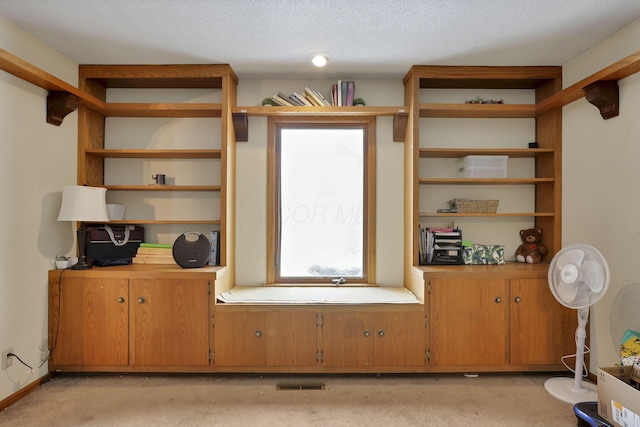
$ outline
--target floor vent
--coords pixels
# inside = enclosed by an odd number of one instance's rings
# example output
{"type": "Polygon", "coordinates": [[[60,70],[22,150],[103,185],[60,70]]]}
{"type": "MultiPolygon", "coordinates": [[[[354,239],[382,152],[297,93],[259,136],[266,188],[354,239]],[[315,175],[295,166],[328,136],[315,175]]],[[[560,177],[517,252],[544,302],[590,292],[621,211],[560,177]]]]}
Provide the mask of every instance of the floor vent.
{"type": "Polygon", "coordinates": [[[303,383],[299,384],[295,383],[287,383],[283,384],[277,384],[276,390],[324,390],[326,385],[322,384],[313,383],[311,384],[307,383],[307,384],[303,383]]]}

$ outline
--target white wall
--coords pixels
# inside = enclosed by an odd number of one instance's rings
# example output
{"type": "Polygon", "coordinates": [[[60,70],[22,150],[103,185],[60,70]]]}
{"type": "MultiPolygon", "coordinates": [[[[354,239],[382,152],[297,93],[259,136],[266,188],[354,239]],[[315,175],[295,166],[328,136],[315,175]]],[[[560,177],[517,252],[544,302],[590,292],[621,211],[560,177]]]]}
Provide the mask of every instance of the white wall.
{"type": "MultiPolygon", "coordinates": [[[[640,243],[640,194],[637,173],[640,156],[640,123],[637,118],[640,107],[640,73],[619,81],[620,93],[620,116],[603,121],[598,110],[583,98],[563,108],[563,245],[581,242],[590,244],[599,249],[607,260],[611,271],[611,282],[607,294],[592,309],[590,335],[592,351],[590,370],[594,374],[599,366],[611,366],[619,362],[619,354],[615,345],[621,337],[612,335],[610,328],[610,316],[616,314],[612,302],[620,290],[627,285],[640,282],[640,263],[634,248],[640,243]]],[[[640,47],[640,20],[637,20],[563,66],[563,82],[566,87],[630,54],[635,53],[640,47]]],[[[627,327],[631,329],[640,330],[640,314],[627,327]]]]}
{"type": "MultiPolygon", "coordinates": [[[[0,70],[0,201],[0,331],[0,351],[10,348],[25,362],[35,368],[32,373],[15,359],[12,367],[0,372],[0,401],[48,373],[46,365],[38,369],[41,362],[39,346],[47,336],[47,271],[52,267],[55,254],[70,254],[74,252],[74,236],[71,223],[58,223],[56,219],[60,204],[62,186],[76,182],[77,113],[69,114],[59,128],[45,122],[47,92],[5,72],[0,70]]],[[[77,85],[77,65],[0,16],[0,47],[17,56],[72,84],[77,85]]]]}
{"type": "MultiPolygon", "coordinates": [[[[236,244],[236,281],[238,285],[260,285],[266,282],[266,202],[267,146],[267,119],[262,117],[249,117],[249,142],[237,143],[236,244]]],[[[387,286],[403,286],[403,181],[403,143],[393,143],[393,118],[384,116],[377,119],[376,137],[377,175],[377,206],[376,283],[387,286]]],[[[307,86],[321,91],[326,97],[330,92],[332,81],[284,80],[241,80],[238,89],[238,106],[260,105],[262,99],[280,91],[287,94],[302,91],[307,86]]],[[[400,106],[404,105],[402,80],[363,80],[353,78],[356,82],[356,96],[364,98],[368,105],[385,106],[400,106]]]]}

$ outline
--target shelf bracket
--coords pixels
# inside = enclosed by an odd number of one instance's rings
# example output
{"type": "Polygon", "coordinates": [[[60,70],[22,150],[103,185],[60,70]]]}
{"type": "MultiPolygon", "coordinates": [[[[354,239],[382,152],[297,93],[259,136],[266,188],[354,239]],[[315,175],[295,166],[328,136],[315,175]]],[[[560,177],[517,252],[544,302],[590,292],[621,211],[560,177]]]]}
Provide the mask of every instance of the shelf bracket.
{"type": "Polygon", "coordinates": [[[394,114],[393,125],[393,142],[404,142],[405,140],[406,130],[408,122],[408,112],[402,110],[394,114]]]}
{"type": "Polygon", "coordinates": [[[619,115],[619,89],[618,82],[614,80],[608,80],[604,81],[598,81],[584,87],[585,97],[587,101],[598,108],[603,119],[608,119],[619,115]]]}
{"type": "Polygon", "coordinates": [[[65,91],[56,91],[52,90],[48,92],[47,101],[47,105],[46,122],[56,126],[60,126],[64,118],[70,113],[77,110],[80,98],[77,96],[65,91]]]}
{"type": "Polygon", "coordinates": [[[248,142],[248,116],[246,112],[242,112],[238,113],[232,113],[232,118],[235,134],[236,142],[248,142]]]}

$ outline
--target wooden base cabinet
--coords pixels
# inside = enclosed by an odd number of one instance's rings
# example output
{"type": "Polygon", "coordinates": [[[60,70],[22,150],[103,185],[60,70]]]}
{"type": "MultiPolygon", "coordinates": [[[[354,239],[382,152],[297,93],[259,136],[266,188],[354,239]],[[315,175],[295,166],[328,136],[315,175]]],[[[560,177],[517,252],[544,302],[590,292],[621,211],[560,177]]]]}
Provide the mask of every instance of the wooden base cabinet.
{"type": "Polygon", "coordinates": [[[456,279],[435,279],[429,279],[430,289],[430,343],[429,348],[430,364],[434,366],[503,366],[507,360],[508,316],[507,306],[508,288],[506,280],[460,278],[456,279]]]}
{"type": "Polygon", "coordinates": [[[515,264],[502,266],[436,266],[422,267],[428,298],[427,305],[429,337],[428,347],[430,371],[497,371],[566,370],[562,364],[561,356],[575,353],[574,335],[577,323],[575,310],[567,309],[558,303],[549,290],[546,275],[548,264],[524,265],[515,264]]]}
{"type": "Polygon", "coordinates": [[[209,300],[208,281],[204,279],[131,279],[130,284],[130,328],[132,349],[130,359],[131,365],[146,366],[196,366],[205,367],[209,365],[209,300]]]}
{"type": "Polygon", "coordinates": [[[374,308],[332,306],[328,307],[311,306],[307,307],[227,305],[217,305],[214,316],[214,362],[216,371],[233,372],[250,371],[271,372],[412,372],[424,369],[426,359],[424,306],[420,305],[411,308],[382,310],[374,308]]]}
{"type": "Polygon", "coordinates": [[[317,313],[313,311],[282,310],[252,311],[247,309],[228,311],[222,309],[215,312],[214,319],[214,361],[216,368],[222,369],[231,367],[240,368],[252,367],[257,368],[271,367],[275,368],[300,367],[314,367],[318,364],[317,341],[317,313]]]}
{"type": "Polygon", "coordinates": [[[121,278],[107,278],[65,277],[61,280],[61,273],[57,271],[49,273],[49,341],[51,348],[50,369],[66,366],[114,366],[123,367],[129,364],[129,293],[128,280],[121,278]]]}
{"type": "Polygon", "coordinates": [[[362,367],[402,369],[409,367],[424,367],[426,360],[425,333],[425,314],[420,305],[420,311],[412,311],[330,312],[323,313],[322,350],[323,366],[330,368],[362,367]]]}
{"type": "Polygon", "coordinates": [[[50,370],[71,371],[200,371],[210,369],[210,320],[209,285],[215,278],[215,271],[183,272],[178,266],[156,269],[145,266],[125,266],[81,270],[49,271],[49,341],[51,348],[50,370]]]}
{"type": "Polygon", "coordinates": [[[560,365],[562,356],[575,353],[575,330],[577,326],[577,315],[576,310],[567,309],[559,304],[550,292],[547,279],[523,279],[510,279],[510,300],[509,304],[510,324],[510,352],[510,364],[525,366],[554,364],[560,365]]]}

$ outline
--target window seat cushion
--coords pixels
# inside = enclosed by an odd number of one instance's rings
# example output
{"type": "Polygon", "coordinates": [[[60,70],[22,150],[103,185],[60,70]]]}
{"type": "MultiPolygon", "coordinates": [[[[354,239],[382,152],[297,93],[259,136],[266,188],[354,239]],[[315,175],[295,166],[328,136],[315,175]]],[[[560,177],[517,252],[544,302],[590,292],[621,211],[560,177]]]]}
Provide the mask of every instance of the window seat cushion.
{"type": "Polygon", "coordinates": [[[247,304],[416,304],[420,302],[407,288],[401,287],[337,287],[289,286],[236,286],[230,290],[219,295],[217,301],[222,303],[247,304]]]}

